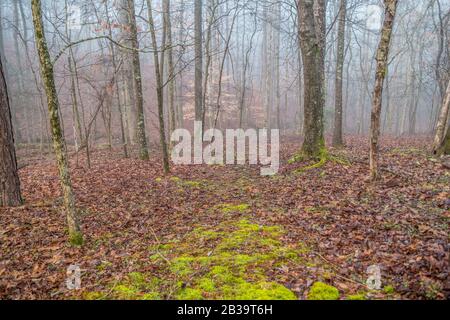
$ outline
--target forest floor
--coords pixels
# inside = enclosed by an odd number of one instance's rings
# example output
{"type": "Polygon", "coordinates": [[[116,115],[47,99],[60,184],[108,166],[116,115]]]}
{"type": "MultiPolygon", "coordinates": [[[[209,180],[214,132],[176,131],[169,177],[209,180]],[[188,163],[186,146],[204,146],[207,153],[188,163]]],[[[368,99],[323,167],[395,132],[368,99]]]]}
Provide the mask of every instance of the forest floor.
{"type": "MultiPolygon", "coordinates": [[[[18,208],[0,209],[0,299],[306,299],[313,284],[318,281],[337,287],[339,299],[445,299],[449,294],[448,269],[449,265],[450,171],[428,154],[429,139],[423,138],[383,139],[381,154],[383,179],[374,185],[368,181],[368,150],[366,138],[349,136],[346,149],[330,151],[344,161],[329,161],[322,167],[302,171],[306,163],[288,164],[288,160],[297,152],[299,145],[295,138],[282,139],[282,165],[279,175],[272,177],[261,177],[256,166],[174,166],[170,176],[163,176],[159,156],[154,152],[149,162],[122,158],[119,150],[99,150],[92,154],[92,168],[88,170],[82,156],[78,168],[71,156],[72,177],[78,206],[81,213],[85,244],[79,248],[68,246],[65,218],[61,208],[61,192],[54,160],[29,151],[19,151],[20,163],[28,163],[20,172],[25,205],[18,208]],[[66,289],[66,271],[69,265],[78,265],[82,271],[81,291],[66,289]],[[374,264],[381,268],[382,289],[377,291],[366,288],[367,268],[374,264]]],[[[338,298],[334,289],[326,287],[323,293],[338,298]]]]}

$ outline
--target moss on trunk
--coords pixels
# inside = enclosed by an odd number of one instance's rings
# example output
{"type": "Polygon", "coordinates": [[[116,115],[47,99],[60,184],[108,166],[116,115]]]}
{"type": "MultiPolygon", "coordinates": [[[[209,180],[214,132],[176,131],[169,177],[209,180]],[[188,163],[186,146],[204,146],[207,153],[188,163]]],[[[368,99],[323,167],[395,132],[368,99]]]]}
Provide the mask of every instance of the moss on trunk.
{"type": "Polygon", "coordinates": [[[69,234],[69,241],[74,245],[81,245],[83,241],[73,193],[68,163],[64,137],[62,131],[59,116],[59,102],[55,84],[53,66],[47,46],[42,18],[41,4],[41,0],[32,0],[32,13],[35,32],[35,39],[39,58],[41,75],[47,98],[49,116],[54,150],[57,162],[61,185],[63,190],[63,195],[69,234]]]}

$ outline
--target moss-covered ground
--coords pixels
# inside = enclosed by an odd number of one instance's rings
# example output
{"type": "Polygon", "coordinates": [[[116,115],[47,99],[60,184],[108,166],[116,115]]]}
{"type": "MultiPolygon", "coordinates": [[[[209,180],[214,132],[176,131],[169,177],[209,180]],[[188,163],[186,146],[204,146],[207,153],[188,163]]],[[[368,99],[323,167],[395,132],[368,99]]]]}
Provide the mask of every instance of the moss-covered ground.
{"type": "MultiPolygon", "coordinates": [[[[242,219],[237,222],[228,222],[220,224],[213,228],[198,227],[181,240],[165,244],[160,244],[149,248],[149,262],[159,267],[162,277],[136,272],[132,272],[120,282],[112,285],[108,292],[86,292],[84,298],[89,299],[165,299],[169,298],[187,300],[193,299],[270,300],[294,300],[299,298],[295,294],[281,283],[269,279],[268,275],[272,269],[299,263],[305,263],[305,254],[309,249],[302,244],[284,245],[280,239],[284,233],[283,228],[276,226],[262,226],[247,219],[242,219]]],[[[221,207],[225,212],[234,211],[244,211],[248,209],[246,205],[225,205],[221,207]]]]}

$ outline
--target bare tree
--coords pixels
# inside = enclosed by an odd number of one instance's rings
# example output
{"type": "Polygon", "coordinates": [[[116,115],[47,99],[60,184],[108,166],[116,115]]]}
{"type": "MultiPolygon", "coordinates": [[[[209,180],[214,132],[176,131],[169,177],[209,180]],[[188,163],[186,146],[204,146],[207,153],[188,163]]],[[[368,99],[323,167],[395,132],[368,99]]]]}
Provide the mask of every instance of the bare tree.
{"type": "Polygon", "coordinates": [[[74,245],[81,245],[83,241],[78,214],[75,206],[75,202],[70,175],[67,157],[66,148],[61,126],[59,112],[59,102],[54,79],[53,64],[51,60],[46,41],[42,17],[41,0],[32,0],[32,13],[35,32],[35,38],[40,65],[41,75],[47,98],[49,116],[53,141],[53,146],[57,161],[60,179],[63,191],[64,204],[67,220],[69,236],[69,241],[74,245]]]}
{"type": "Polygon", "coordinates": [[[14,143],[14,136],[12,124],[10,107],[6,79],[2,63],[2,59],[0,55],[0,207],[5,206],[17,206],[21,204],[22,200],[20,188],[20,182],[18,174],[16,155],[14,143]]]}
{"type": "MultiPolygon", "coordinates": [[[[117,101],[117,106],[119,114],[120,133],[122,146],[125,158],[128,158],[128,150],[126,137],[125,133],[124,114],[120,97],[120,88],[118,78],[116,75],[114,83],[115,94],[117,101]]],[[[108,29],[108,35],[112,40],[113,36],[112,29],[112,24],[109,13],[108,1],[105,1],[104,5],[105,7],[106,20],[108,29]]],[[[112,66],[114,70],[117,70],[117,66],[118,62],[117,63],[116,49],[113,43],[109,40],[109,48],[112,61],[112,66]]]]}
{"type": "Polygon", "coordinates": [[[386,76],[386,72],[392,33],[396,12],[398,0],[384,0],[385,10],[384,24],[382,29],[381,36],[376,58],[377,63],[375,85],[373,93],[373,97],[371,117],[370,146],[370,175],[372,180],[376,180],[378,177],[378,155],[380,128],[380,119],[382,104],[382,97],[384,81],[386,76]]]}
{"type": "Polygon", "coordinates": [[[339,18],[337,52],[336,74],[335,85],[335,119],[334,123],[333,146],[336,147],[340,147],[344,145],[343,136],[343,72],[343,68],[345,56],[345,32],[347,4],[347,0],[341,0],[340,3],[339,14],[339,18]]]}
{"type": "Polygon", "coordinates": [[[165,52],[167,56],[168,72],[168,95],[169,129],[169,133],[173,132],[176,127],[176,119],[177,121],[175,106],[175,87],[176,83],[175,78],[175,70],[173,48],[173,43],[171,13],[171,0],[164,0],[164,11],[163,13],[164,17],[163,19],[165,27],[166,37],[167,38],[166,43],[167,50],[165,52]]]}
{"type": "Polygon", "coordinates": [[[195,68],[195,121],[203,121],[203,109],[204,107],[202,103],[203,101],[203,52],[202,25],[203,21],[202,14],[202,0],[196,0],[195,3],[195,68]]]}
{"type": "MultiPolygon", "coordinates": [[[[154,63],[156,82],[156,86],[158,105],[158,113],[159,125],[160,141],[163,153],[163,167],[166,174],[170,172],[168,151],[165,132],[164,111],[164,96],[163,92],[164,86],[163,78],[164,70],[165,47],[166,35],[168,28],[167,15],[164,21],[162,40],[162,45],[161,58],[159,58],[158,51],[159,47],[157,43],[153,15],[152,2],[151,0],[147,0],[149,24],[153,48],[154,63]]],[[[170,10],[168,0],[164,0],[164,10],[170,10]]]]}

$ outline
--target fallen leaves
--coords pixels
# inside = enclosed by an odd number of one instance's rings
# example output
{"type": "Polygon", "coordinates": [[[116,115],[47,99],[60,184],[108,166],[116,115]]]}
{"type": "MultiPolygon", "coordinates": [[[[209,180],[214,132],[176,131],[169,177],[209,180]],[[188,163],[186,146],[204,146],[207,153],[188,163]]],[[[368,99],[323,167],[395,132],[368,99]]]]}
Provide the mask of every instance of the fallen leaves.
{"type": "MultiPolygon", "coordinates": [[[[346,294],[355,294],[364,287],[367,267],[374,264],[382,266],[382,284],[391,284],[402,298],[445,298],[448,273],[448,223],[450,203],[450,176],[447,169],[438,161],[429,161],[425,152],[427,141],[419,138],[397,140],[385,139],[381,156],[382,180],[374,185],[367,181],[367,142],[360,137],[347,137],[348,147],[341,153],[352,164],[344,166],[331,161],[321,168],[306,171],[299,175],[292,174],[296,164],[282,166],[280,175],[272,178],[260,177],[258,167],[220,166],[175,166],[173,176],[164,177],[158,153],[148,162],[120,158],[120,153],[95,152],[92,156],[92,169],[76,168],[72,162],[72,173],[78,208],[82,214],[83,229],[87,241],[83,248],[72,248],[66,244],[65,218],[60,206],[60,186],[52,159],[41,159],[20,170],[26,204],[18,208],[0,209],[0,299],[64,299],[73,297],[74,293],[65,288],[66,268],[73,264],[80,265],[83,271],[82,287],[94,291],[108,290],[107,285],[120,279],[131,272],[159,272],[149,261],[148,248],[157,244],[177,241],[199,226],[214,226],[227,221],[237,221],[246,214],[265,225],[282,225],[286,231],[281,240],[288,244],[307,243],[313,254],[318,254],[334,267],[332,271],[321,270],[318,265],[275,266],[272,273],[281,277],[301,297],[320,276],[329,273],[326,279],[346,294]],[[250,210],[229,212],[220,209],[224,204],[245,205],[250,210]]],[[[298,138],[283,140],[282,159],[290,159],[299,148],[298,138]]],[[[372,296],[382,297],[381,293],[372,296]]]]}

